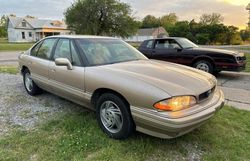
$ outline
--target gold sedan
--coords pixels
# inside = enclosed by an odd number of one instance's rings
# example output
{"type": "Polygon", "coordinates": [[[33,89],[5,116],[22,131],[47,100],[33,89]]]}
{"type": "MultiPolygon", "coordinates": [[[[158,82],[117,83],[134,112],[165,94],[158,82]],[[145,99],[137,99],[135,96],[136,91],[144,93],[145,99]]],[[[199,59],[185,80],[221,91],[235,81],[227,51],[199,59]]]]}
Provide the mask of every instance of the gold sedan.
{"type": "Polygon", "coordinates": [[[154,136],[162,138],[175,138],[191,131],[204,123],[216,113],[224,104],[224,96],[221,90],[217,86],[217,82],[214,76],[199,70],[184,66],[166,62],[149,60],[136,49],[119,39],[107,37],[87,36],[55,36],[48,37],[38,42],[27,51],[19,56],[19,62],[20,70],[23,76],[24,86],[27,92],[31,95],[39,94],[43,90],[50,92],[96,111],[96,116],[101,129],[109,136],[116,139],[123,139],[128,137],[136,130],[154,136]]]}

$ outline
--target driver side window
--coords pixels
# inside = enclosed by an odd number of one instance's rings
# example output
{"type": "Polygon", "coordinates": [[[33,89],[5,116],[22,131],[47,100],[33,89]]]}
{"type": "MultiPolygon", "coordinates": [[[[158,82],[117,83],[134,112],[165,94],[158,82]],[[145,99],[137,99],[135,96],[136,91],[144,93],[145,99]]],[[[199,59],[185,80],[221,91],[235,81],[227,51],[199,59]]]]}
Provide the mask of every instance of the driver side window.
{"type": "Polygon", "coordinates": [[[57,44],[57,46],[56,46],[54,55],[53,60],[55,60],[57,58],[66,58],[71,61],[70,46],[69,39],[60,39],[57,44]]]}
{"type": "Polygon", "coordinates": [[[77,66],[81,66],[81,63],[77,52],[76,51],[76,50],[72,42],[68,39],[60,39],[57,44],[53,58],[54,61],[57,58],[66,58],[73,64],[71,65],[77,66]]]}
{"type": "Polygon", "coordinates": [[[179,44],[174,40],[157,40],[155,45],[155,49],[173,49],[180,48],[179,44]]]}

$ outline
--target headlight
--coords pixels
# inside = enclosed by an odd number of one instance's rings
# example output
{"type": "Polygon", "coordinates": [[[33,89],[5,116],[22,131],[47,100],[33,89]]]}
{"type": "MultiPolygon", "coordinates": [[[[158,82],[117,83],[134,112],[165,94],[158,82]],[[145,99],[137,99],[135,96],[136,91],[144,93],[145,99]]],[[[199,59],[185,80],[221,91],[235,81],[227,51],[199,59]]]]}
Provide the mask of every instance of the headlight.
{"type": "Polygon", "coordinates": [[[154,107],[159,110],[168,111],[177,111],[188,108],[194,105],[195,103],[196,105],[196,101],[195,97],[191,96],[176,96],[178,97],[173,97],[169,99],[164,100],[154,104],[154,107]]]}

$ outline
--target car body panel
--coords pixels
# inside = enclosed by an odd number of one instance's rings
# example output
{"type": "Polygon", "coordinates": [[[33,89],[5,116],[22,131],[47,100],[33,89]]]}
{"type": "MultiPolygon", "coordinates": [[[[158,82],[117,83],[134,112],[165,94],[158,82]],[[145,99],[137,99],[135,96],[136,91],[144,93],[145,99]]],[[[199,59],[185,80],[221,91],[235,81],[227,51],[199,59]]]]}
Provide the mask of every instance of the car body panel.
{"type": "MultiPolygon", "coordinates": [[[[122,96],[128,102],[133,120],[134,120],[137,130],[153,136],[164,138],[170,138],[177,137],[190,131],[199,126],[209,119],[224,103],[224,98],[223,94],[216,84],[217,84],[215,77],[207,73],[186,66],[155,60],[137,60],[104,65],[92,66],[73,66],[71,71],[65,66],[57,66],[53,60],[44,60],[33,56],[29,54],[30,50],[19,56],[19,65],[21,71],[24,67],[30,70],[32,79],[40,88],[75,102],[93,110],[96,110],[92,101],[94,92],[100,89],[106,89],[114,91],[122,96]],[[160,111],[154,108],[154,104],[160,101],[176,96],[181,96],[183,95],[193,95],[197,100],[197,104],[189,108],[179,111],[173,112],[165,111],[160,111]],[[208,91],[209,92],[206,98],[201,100],[199,96],[208,91]]],[[[75,37],[69,37],[73,39],[75,37]]]]}

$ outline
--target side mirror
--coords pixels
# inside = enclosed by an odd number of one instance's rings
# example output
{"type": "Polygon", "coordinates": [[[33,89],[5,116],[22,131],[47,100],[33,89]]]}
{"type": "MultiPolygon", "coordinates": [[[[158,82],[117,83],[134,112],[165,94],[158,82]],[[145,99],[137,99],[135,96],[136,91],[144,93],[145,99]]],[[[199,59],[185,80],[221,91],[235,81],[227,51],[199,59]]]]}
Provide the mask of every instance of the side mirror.
{"type": "Polygon", "coordinates": [[[179,52],[182,51],[182,48],[178,46],[175,46],[174,49],[175,49],[179,52]]]}
{"type": "Polygon", "coordinates": [[[73,68],[71,62],[66,58],[56,58],[55,60],[55,64],[58,66],[67,66],[68,71],[69,70],[72,70],[73,68]]]}

